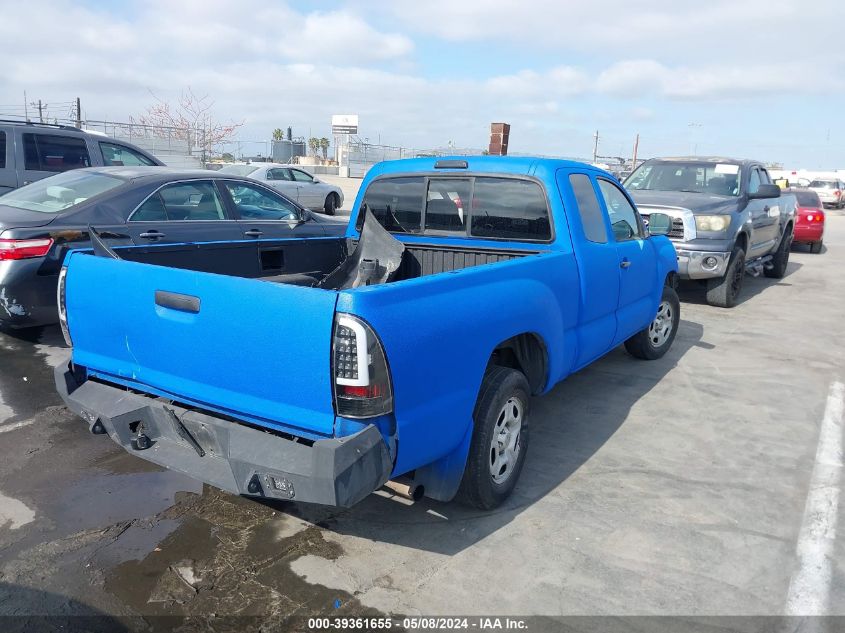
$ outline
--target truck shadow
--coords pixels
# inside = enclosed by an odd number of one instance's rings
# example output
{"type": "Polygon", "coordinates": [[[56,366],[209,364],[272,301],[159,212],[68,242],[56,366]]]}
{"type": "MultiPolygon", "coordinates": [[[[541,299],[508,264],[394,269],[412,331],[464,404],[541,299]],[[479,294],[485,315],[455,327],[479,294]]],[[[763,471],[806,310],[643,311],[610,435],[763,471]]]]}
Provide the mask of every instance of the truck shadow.
{"type": "MultiPolygon", "coordinates": [[[[786,272],[782,279],[769,278],[764,276],[756,277],[746,275],[740,295],[735,307],[740,306],[773,286],[784,285],[792,285],[788,278],[799,270],[804,264],[789,261],[786,272]]],[[[687,281],[680,284],[678,290],[679,297],[683,303],[688,303],[698,305],[707,305],[705,284],[694,281],[687,281]]]]}
{"type": "Polygon", "coordinates": [[[131,631],[126,622],[106,614],[73,598],[39,589],[25,587],[0,581],[0,613],[3,617],[3,630],[10,633],[34,631],[84,631],[88,633],[116,633],[131,631]]]}
{"type": "Polygon", "coordinates": [[[625,422],[633,406],[649,393],[692,347],[713,348],[702,342],[703,328],[699,323],[682,320],[673,347],[664,358],[653,362],[638,361],[630,356],[620,347],[555,387],[550,393],[532,400],[530,444],[524,469],[514,494],[502,507],[490,512],[478,511],[455,502],[441,503],[427,499],[411,504],[380,491],[350,509],[328,511],[324,508],[286,503],[280,510],[340,534],[449,555],[455,554],[483,539],[512,521],[536,502],[549,496],[566,500],[567,479],[591,459],[625,422]]]}

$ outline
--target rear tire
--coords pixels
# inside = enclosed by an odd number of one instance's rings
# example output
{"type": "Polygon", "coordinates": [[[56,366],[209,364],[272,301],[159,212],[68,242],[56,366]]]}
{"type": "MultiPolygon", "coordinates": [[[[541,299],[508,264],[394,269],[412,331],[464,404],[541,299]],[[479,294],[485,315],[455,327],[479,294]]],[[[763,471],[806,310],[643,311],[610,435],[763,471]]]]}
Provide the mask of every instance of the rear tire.
{"type": "Polygon", "coordinates": [[[724,278],[708,279],[706,296],[708,304],[718,307],[729,308],[734,307],[742,288],[745,274],[745,251],[738,245],[734,247],[724,278]]]}
{"type": "Polygon", "coordinates": [[[338,196],[334,193],[330,193],[327,197],[324,206],[324,210],[325,214],[330,215],[335,215],[339,200],[338,201],[338,196]]]}
{"type": "Polygon", "coordinates": [[[823,241],[817,241],[819,242],[814,242],[810,244],[810,252],[814,254],[820,254],[822,250],[823,245],[823,241]]]}
{"type": "Polygon", "coordinates": [[[490,510],[502,504],[511,494],[521,473],[528,446],[528,416],[530,409],[530,388],[524,375],[517,370],[493,365],[486,373],[480,390],[473,417],[474,425],[470,449],[458,495],[459,501],[482,510],[490,510]]]}
{"type": "Polygon", "coordinates": [[[784,234],[779,245],[777,250],[773,256],[771,268],[764,268],[764,276],[771,278],[780,279],[784,277],[787,268],[793,234],[791,231],[784,234]]]}
{"type": "Polygon", "coordinates": [[[649,326],[625,341],[624,345],[629,354],[637,358],[647,360],[655,360],[661,358],[670,348],[676,335],[680,319],[680,302],[677,294],[674,289],[668,286],[664,286],[661,299],[655,319],[649,326]]]}

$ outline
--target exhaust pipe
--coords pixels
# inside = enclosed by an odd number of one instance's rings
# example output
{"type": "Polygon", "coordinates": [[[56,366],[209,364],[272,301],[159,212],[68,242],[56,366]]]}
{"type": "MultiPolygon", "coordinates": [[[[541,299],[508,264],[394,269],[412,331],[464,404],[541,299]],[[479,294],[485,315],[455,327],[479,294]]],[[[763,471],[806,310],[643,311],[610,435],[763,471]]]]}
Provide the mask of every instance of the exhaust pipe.
{"type": "Polygon", "coordinates": [[[415,483],[411,479],[401,478],[400,479],[387,481],[384,486],[399,496],[414,502],[419,501],[424,495],[424,487],[415,483]]]}

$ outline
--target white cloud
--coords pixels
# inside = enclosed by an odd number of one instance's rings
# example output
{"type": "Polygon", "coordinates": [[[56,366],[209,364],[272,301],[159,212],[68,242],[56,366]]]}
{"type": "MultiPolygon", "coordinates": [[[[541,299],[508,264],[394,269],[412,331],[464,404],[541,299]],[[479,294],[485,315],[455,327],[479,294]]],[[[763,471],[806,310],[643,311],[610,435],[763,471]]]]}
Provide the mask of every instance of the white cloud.
{"type": "Polygon", "coordinates": [[[794,63],[780,63],[691,67],[669,67],[651,59],[620,61],[600,72],[594,85],[599,92],[622,98],[661,97],[672,99],[740,99],[769,94],[784,94],[795,89],[796,77],[802,76],[802,86],[823,80],[823,75],[816,69],[803,69],[794,63]]]}

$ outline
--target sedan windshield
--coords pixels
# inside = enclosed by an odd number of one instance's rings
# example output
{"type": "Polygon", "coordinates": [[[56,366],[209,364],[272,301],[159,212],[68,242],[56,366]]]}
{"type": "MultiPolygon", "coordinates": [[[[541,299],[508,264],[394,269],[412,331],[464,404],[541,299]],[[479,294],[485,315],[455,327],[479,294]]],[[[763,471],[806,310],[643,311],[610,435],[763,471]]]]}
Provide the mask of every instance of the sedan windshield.
{"type": "Polygon", "coordinates": [[[245,177],[258,170],[260,167],[253,165],[227,165],[220,169],[217,173],[227,174],[245,177]]]}
{"type": "Polygon", "coordinates": [[[729,163],[699,162],[678,161],[680,162],[669,162],[644,163],[627,178],[624,184],[628,190],[651,190],[702,193],[725,196],[739,196],[740,165],[729,163]]]}
{"type": "Polygon", "coordinates": [[[0,197],[0,205],[44,213],[55,214],[119,186],[124,183],[122,179],[100,173],[93,173],[80,170],[74,170],[43,179],[8,193],[0,197]]]}

